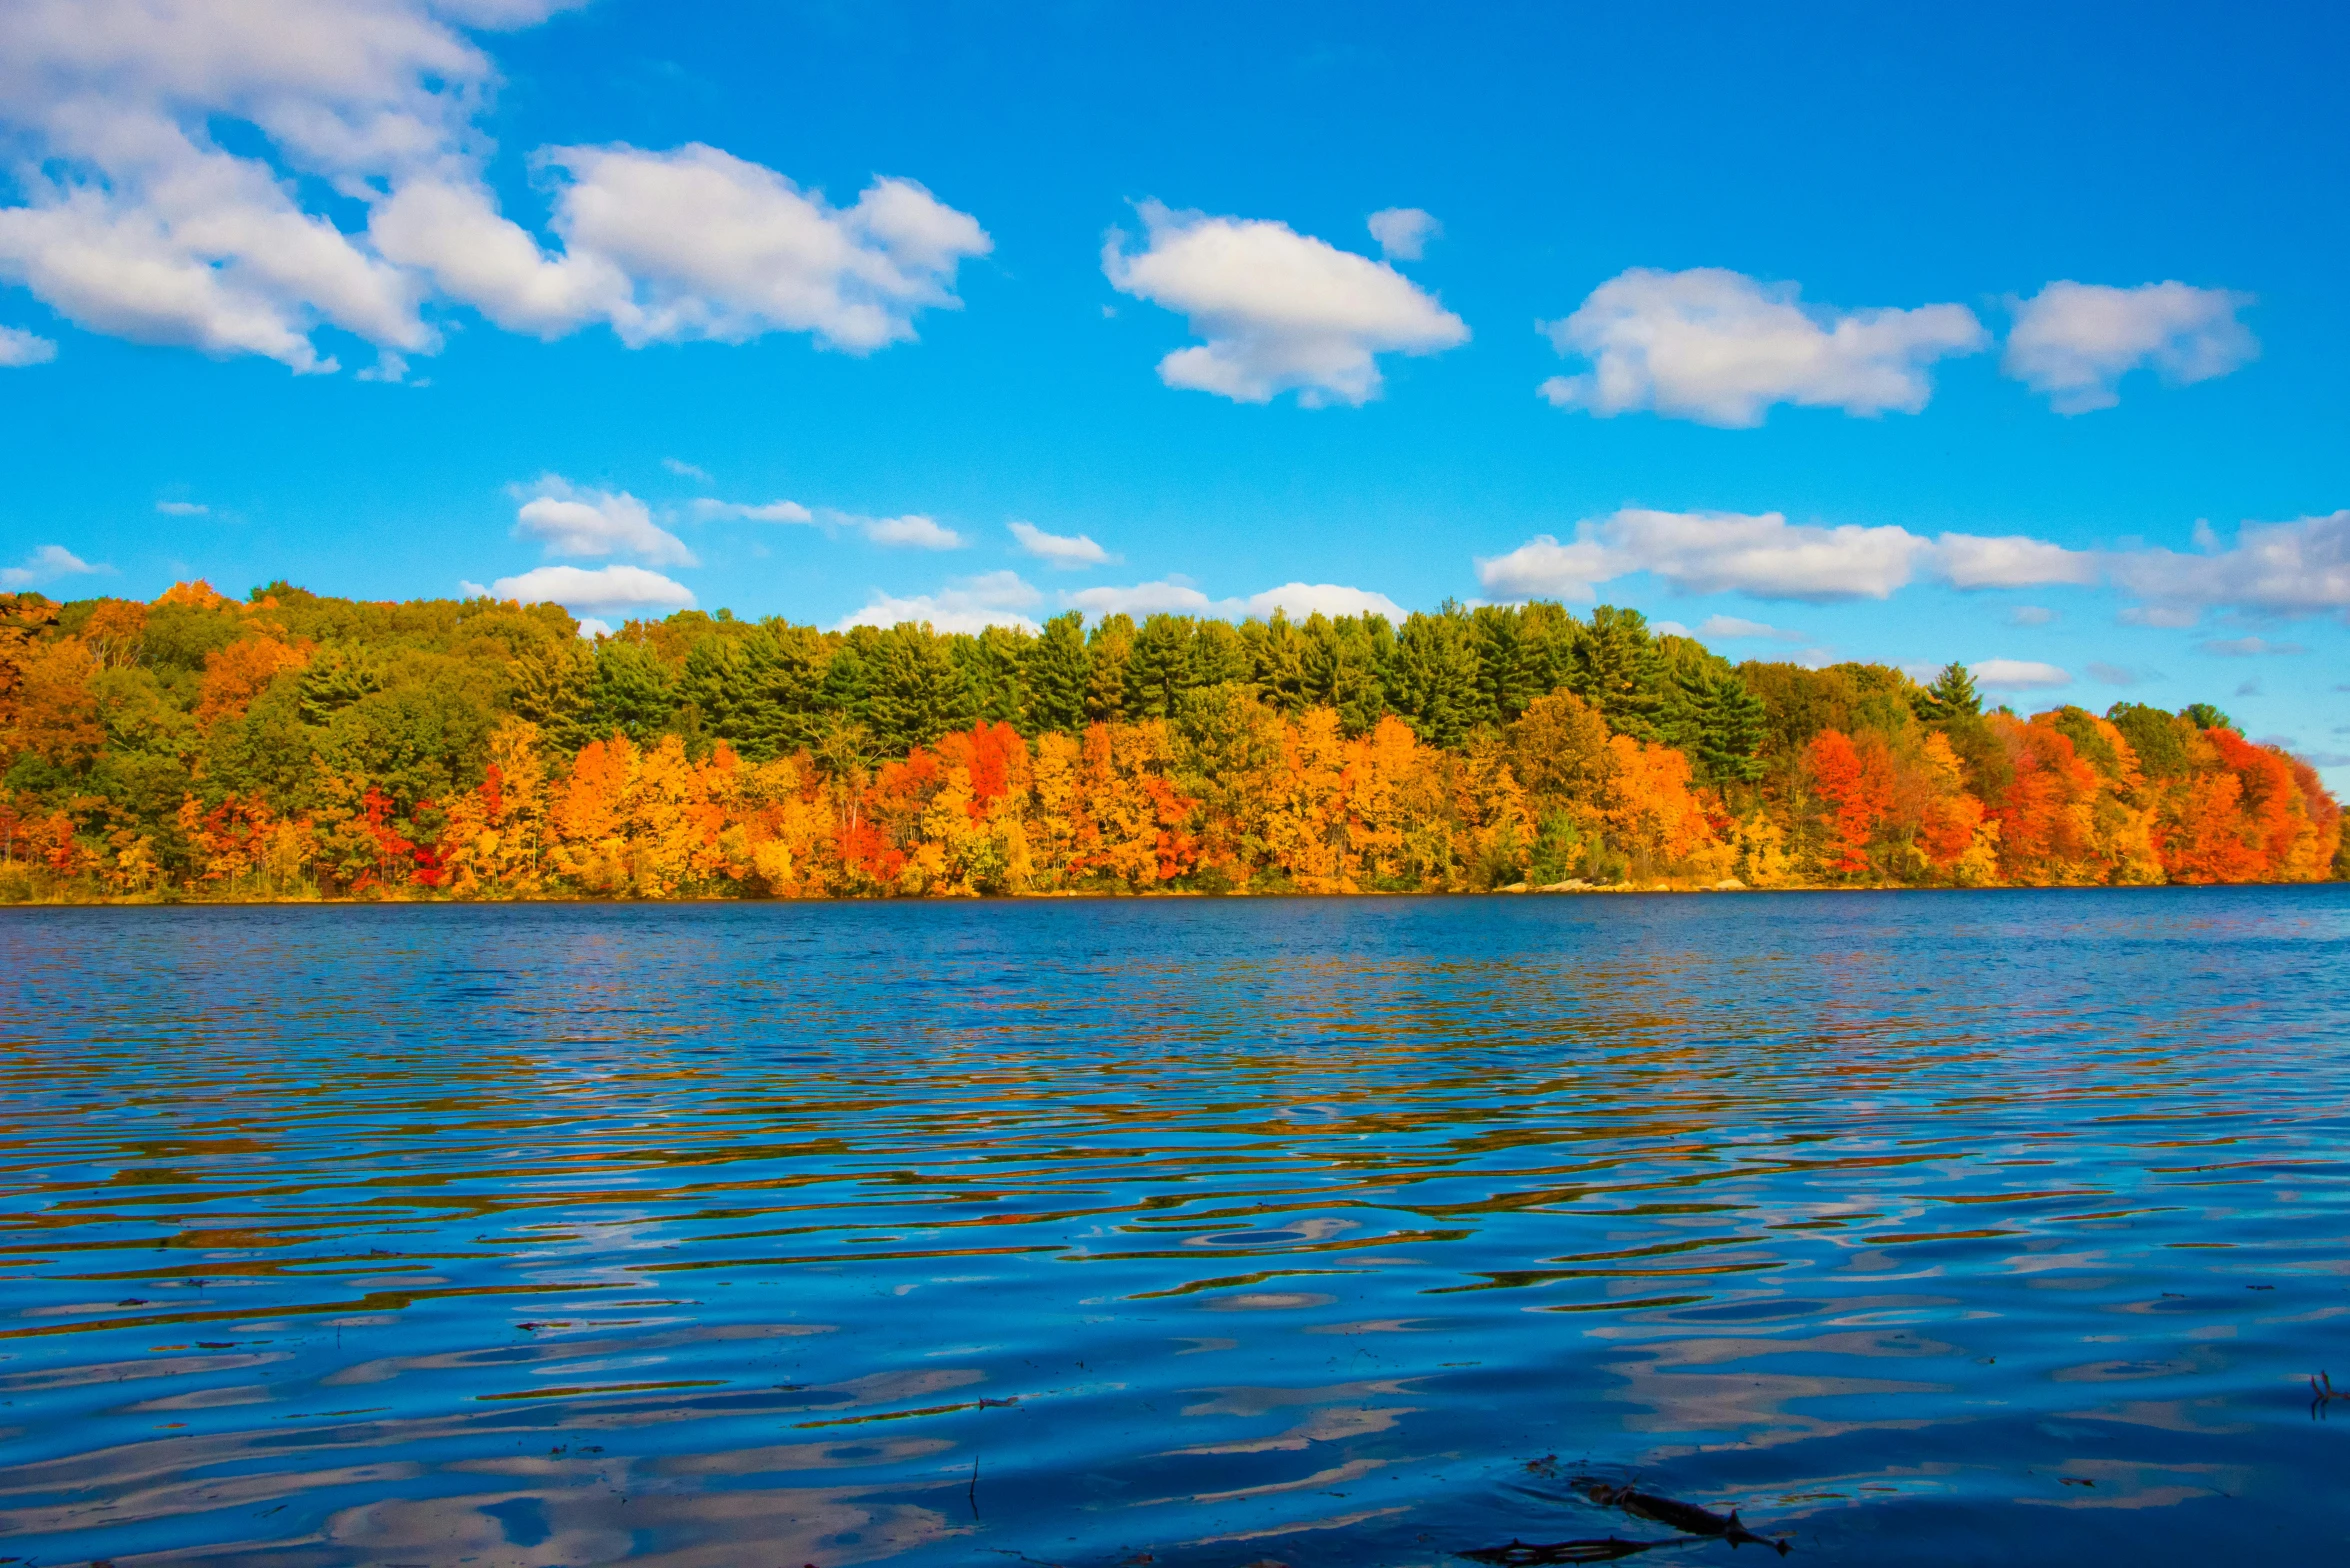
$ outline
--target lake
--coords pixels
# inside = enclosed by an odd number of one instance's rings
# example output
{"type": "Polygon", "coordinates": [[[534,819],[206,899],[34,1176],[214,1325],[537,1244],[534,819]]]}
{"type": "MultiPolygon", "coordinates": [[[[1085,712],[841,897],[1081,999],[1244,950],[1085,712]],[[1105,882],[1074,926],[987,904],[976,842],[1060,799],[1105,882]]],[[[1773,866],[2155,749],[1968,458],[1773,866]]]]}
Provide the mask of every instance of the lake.
{"type": "Polygon", "coordinates": [[[42,1564],[889,1564],[1439,1565],[1516,1542],[1657,1541],[1651,1563],[1754,1559],[1606,1501],[1618,1486],[1728,1514],[1804,1563],[1907,1564],[2350,1561],[2350,1398],[2313,1404],[2311,1375],[2350,1376],[2350,887],[1546,898],[8,910],[0,913],[0,1560],[42,1564]]]}

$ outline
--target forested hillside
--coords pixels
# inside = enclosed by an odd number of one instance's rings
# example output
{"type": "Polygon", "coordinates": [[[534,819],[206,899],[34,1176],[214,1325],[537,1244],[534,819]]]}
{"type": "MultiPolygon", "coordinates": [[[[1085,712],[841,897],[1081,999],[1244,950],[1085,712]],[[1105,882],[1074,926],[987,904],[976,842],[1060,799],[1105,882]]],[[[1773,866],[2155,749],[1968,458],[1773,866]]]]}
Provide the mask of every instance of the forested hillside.
{"type": "Polygon", "coordinates": [[[2247,740],[2214,708],[1987,712],[1959,666],[1924,688],[1884,665],[1736,664],[1608,606],[1580,618],[1551,603],[1297,622],[1055,617],[1040,633],[812,628],[686,611],[589,642],[562,608],[486,601],[354,602],[274,584],[237,603],[198,582],[151,602],[0,597],[0,899],[908,895],[1110,890],[1271,891],[1476,890],[1525,886],[1960,886],[2319,880],[2344,874],[2339,808],[2305,763],[2247,740]]]}

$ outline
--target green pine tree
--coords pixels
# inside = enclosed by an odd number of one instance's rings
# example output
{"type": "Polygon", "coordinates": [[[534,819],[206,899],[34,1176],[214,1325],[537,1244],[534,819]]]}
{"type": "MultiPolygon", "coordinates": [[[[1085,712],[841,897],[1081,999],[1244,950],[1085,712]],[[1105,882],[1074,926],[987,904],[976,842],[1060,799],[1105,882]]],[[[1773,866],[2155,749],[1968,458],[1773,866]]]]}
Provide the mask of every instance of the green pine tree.
{"type": "Polygon", "coordinates": [[[1480,707],[1478,658],[1463,614],[1456,605],[1437,615],[1415,613],[1407,619],[1385,673],[1387,703],[1425,741],[1442,747],[1457,747],[1466,736],[1480,707]]]}
{"type": "Polygon", "coordinates": [[[1578,628],[1565,685],[1599,710],[1612,730],[1652,742],[1662,738],[1660,726],[1668,687],[1666,667],[1661,651],[1649,634],[1645,618],[1638,611],[1603,605],[1595,607],[1589,622],[1578,628]]]}
{"type": "Polygon", "coordinates": [[[1979,716],[1982,710],[1981,698],[1970,673],[1963,664],[1953,661],[1944,666],[1933,681],[1913,696],[1912,705],[1919,719],[1932,723],[1979,716]]]}
{"type": "Polygon", "coordinates": [[[1129,720],[1172,717],[1179,707],[1181,696],[1191,685],[1191,626],[1188,620],[1164,613],[1149,616],[1135,636],[1125,670],[1125,717],[1129,720]]]}
{"type": "Polygon", "coordinates": [[[1071,610],[1047,620],[1040,635],[1029,643],[1025,657],[1024,683],[1027,695],[1027,723],[1032,733],[1055,731],[1074,734],[1084,729],[1090,663],[1083,630],[1083,616],[1071,610]]]}

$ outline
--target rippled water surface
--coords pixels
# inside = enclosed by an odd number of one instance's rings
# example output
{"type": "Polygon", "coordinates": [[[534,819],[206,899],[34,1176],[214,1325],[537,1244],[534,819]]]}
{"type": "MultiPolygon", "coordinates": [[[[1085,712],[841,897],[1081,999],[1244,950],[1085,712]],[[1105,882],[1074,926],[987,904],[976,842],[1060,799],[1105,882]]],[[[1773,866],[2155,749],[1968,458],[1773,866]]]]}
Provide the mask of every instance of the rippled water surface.
{"type": "Polygon", "coordinates": [[[2350,1372],[2350,888],[2283,890],[1534,899],[13,911],[0,916],[0,1562],[305,1564],[1438,1564],[1513,1541],[1663,1541],[1647,1562],[1730,1560],[1732,1548],[1595,1502],[1594,1479],[1707,1506],[1819,1563],[2350,1562],[2350,1399],[2313,1406],[2310,1374],[2350,1372]]]}

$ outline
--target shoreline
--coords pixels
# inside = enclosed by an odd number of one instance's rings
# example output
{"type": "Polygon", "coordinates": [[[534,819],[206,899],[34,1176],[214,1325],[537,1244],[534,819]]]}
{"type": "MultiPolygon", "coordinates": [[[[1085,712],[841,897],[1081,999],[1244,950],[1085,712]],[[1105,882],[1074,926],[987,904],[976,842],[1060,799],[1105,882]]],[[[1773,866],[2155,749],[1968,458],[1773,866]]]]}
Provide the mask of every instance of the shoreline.
{"type": "Polygon", "coordinates": [[[1968,887],[1867,884],[1790,883],[1771,887],[1647,884],[1508,886],[1482,890],[1406,889],[1208,891],[1201,889],[1062,889],[967,895],[917,894],[782,896],[699,894],[667,898],[602,897],[589,895],[480,897],[401,894],[383,897],[308,895],[218,898],[145,895],[0,900],[0,912],[84,908],[200,908],[590,906],[651,907],[695,905],[967,905],[1076,900],[1109,901],[1189,900],[1224,901],[1443,899],[1604,896],[1688,896],[1714,894],[1970,894],[2069,892],[2170,892],[2241,888],[2318,888],[2347,885],[2340,878],[2324,881],[2192,882],[2125,884],[2074,883],[1994,884],[1968,887]]]}

